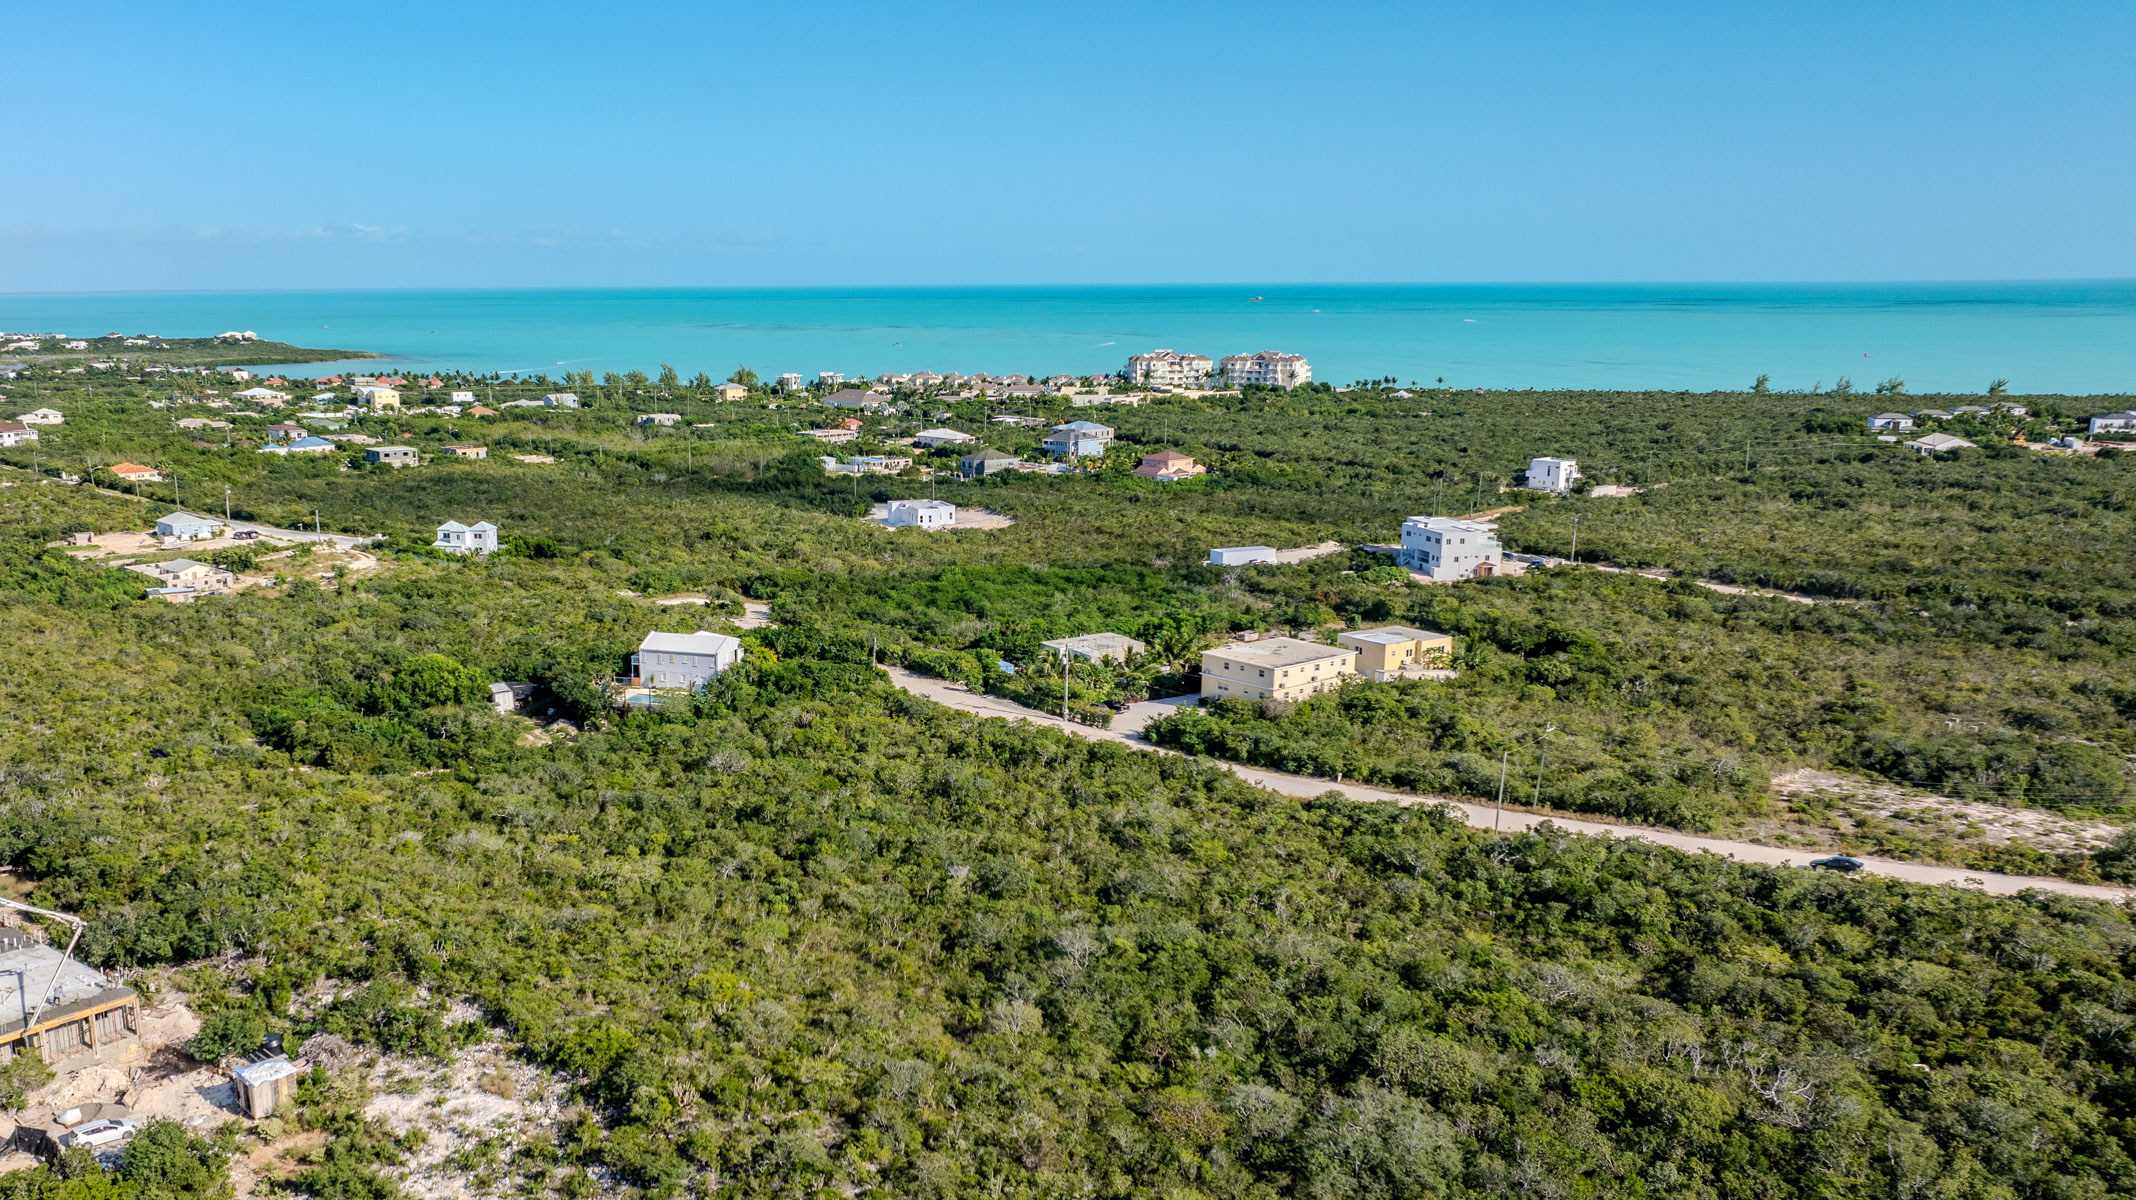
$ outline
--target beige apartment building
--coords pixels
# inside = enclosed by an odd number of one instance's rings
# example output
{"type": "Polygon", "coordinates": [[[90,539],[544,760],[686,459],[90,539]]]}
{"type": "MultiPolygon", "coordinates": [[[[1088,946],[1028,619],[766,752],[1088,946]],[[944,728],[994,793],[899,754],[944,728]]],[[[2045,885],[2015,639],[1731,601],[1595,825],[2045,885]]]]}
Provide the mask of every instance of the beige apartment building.
{"type": "Polygon", "coordinates": [[[1311,382],[1312,377],[1309,362],[1301,355],[1269,351],[1259,353],[1226,355],[1218,361],[1218,374],[1226,382],[1233,385],[1255,384],[1285,388],[1292,388],[1311,382]]]}
{"type": "Polygon", "coordinates": [[[1396,678],[1407,668],[1429,668],[1441,666],[1451,657],[1453,646],[1452,635],[1409,627],[1391,625],[1345,632],[1338,636],[1338,643],[1357,652],[1356,670],[1359,675],[1375,681],[1385,681],[1396,678]]]}
{"type": "Polygon", "coordinates": [[[1205,386],[1214,368],[1213,360],[1204,355],[1178,352],[1168,349],[1161,349],[1131,356],[1121,375],[1130,382],[1160,386],[1195,388],[1205,386]]]}
{"type": "Polygon", "coordinates": [[[1245,643],[1235,643],[1202,652],[1202,699],[1230,698],[1289,701],[1299,700],[1340,686],[1343,679],[1356,673],[1358,650],[1345,646],[1330,646],[1287,637],[1272,637],[1245,643]]]}

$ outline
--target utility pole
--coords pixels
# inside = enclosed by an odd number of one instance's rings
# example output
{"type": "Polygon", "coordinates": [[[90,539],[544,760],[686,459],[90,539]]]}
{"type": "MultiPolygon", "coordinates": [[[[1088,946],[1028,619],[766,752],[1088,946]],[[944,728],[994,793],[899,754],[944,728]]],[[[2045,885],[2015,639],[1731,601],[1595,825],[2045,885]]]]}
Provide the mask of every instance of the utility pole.
{"type": "Polygon", "coordinates": [[[1064,647],[1061,652],[1063,675],[1063,710],[1062,714],[1064,721],[1068,719],[1070,656],[1069,651],[1064,647]]]}
{"type": "Polygon", "coordinates": [[[1496,808],[1494,818],[1494,835],[1502,829],[1502,812],[1510,750],[1502,752],[1501,775],[1497,795],[1496,808]]]}
{"type": "Polygon", "coordinates": [[[231,488],[226,484],[225,490],[226,528],[229,525],[231,517],[231,488]]]}
{"type": "Polygon", "coordinates": [[[1547,760],[1547,740],[1550,733],[1555,731],[1555,724],[1549,724],[1542,735],[1542,748],[1539,756],[1538,771],[1535,787],[1534,796],[1531,802],[1531,807],[1539,807],[1540,790],[1544,765],[1547,760]]]}
{"type": "Polygon", "coordinates": [[[1571,559],[1576,565],[1577,561],[1577,535],[1579,520],[1579,515],[1575,514],[1572,519],[1572,534],[1571,559]]]}

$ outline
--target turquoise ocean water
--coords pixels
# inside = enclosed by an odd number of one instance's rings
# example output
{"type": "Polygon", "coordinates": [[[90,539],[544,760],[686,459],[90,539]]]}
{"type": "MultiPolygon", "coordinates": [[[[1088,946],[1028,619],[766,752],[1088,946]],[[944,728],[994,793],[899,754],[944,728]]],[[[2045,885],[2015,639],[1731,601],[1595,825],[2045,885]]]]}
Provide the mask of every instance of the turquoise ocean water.
{"type": "Polygon", "coordinates": [[[1775,388],[1829,387],[1843,375],[1861,389],[1896,375],[1914,392],[1983,390],[1993,378],[2009,378],[2013,391],[2125,394],[2136,390],[2136,281],[2026,283],[1813,285],[1337,285],[764,289],[364,291],[0,295],[0,330],[92,335],[112,331],[193,337],[239,328],[295,344],[376,350],[396,357],[396,369],[456,368],[511,372],[655,370],[662,363],[722,378],[742,363],[762,374],[933,370],[1081,374],[1119,369],[1130,352],[1165,347],[1212,355],[1273,348],[1307,354],[1318,379],[1338,383],[1378,376],[1459,386],[1738,389],[1767,372],[1775,388]]]}

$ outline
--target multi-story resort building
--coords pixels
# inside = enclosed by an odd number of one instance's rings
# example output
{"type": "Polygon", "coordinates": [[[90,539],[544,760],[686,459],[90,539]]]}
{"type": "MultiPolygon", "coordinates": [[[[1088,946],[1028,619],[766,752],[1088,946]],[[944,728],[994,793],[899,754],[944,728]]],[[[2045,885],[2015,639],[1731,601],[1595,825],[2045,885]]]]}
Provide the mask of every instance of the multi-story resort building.
{"type": "Polygon", "coordinates": [[[1213,371],[1214,363],[1205,355],[1180,353],[1169,349],[1158,350],[1131,356],[1122,374],[1128,381],[1146,385],[1176,387],[1200,387],[1206,384],[1213,371]]]}
{"type": "Polygon", "coordinates": [[[1251,384],[1284,388],[1292,388],[1311,382],[1311,369],[1306,359],[1301,355],[1262,350],[1253,354],[1226,355],[1218,361],[1218,374],[1225,383],[1235,386],[1251,384]]]}

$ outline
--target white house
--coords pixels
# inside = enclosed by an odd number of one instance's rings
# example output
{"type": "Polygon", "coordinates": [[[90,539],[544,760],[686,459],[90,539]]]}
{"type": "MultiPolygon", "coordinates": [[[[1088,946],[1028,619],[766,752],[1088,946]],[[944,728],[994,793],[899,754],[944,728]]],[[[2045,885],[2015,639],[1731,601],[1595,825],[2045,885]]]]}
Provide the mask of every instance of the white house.
{"type": "Polygon", "coordinates": [[[181,510],[173,512],[156,520],[155,525],[156,534],[159,539],[172,539],[188,541],[209,539],[215,536],[220,523],[209,517],[181,510]]]}
{"type": "Polygon", "coordinates": [[[542,398],[542,402],[546,407],[577,409],[580,405],[580,400],[575,394],[566,392],[545,394],[542,398]]]}
{"type": "Polygon", "coordinates": [[[233,398],[262,404],[275,405],[286,404],[290,398],[289,394],[265,387],[255,387],[236,392],[233,398]]]}
{"type": "Polygon", "coordinates": [[[1446,581],[1495,574],[1501,562],[1502,549],[1492,524],[1456,518],[1414,516],[1405,521],[1401,533],[1401,548],[1397,555],[1398,562],[1412,571],[1439,581],[1446,581]]]}
{"type": "Polygon", "coordinates": [[[911,527],[927,530],[949,528],[955,523],[957,509],[948,502],[930,499],[891,500],[884,518],[884,524],[891,527],[911,527]]]}
{"type": "Polygon", "coordinates": [[[2091,416],[2088,421],[2088,435],[2095,436],[2103,433],[2136,432],[2136,410],[2091,416]]]}
{"type": "Polygon", "coordinates": [[[942,446],[969,443],[978,440],[972,435],[947,428],[931,428],[919,432],[914,438],[914,445],[921,448],[930,449],[942,446]]]}
{"type": "Polygon", "coordinates": [[[1276,550],[1266,546],[1214,547],[1209,553],[1208,565],[1229,566],[1263,563],[1276,563],[1276,550]]]}
{"type": "Polygon", "coordinates": [[[498,549],[498,526],[486,521],[479,522],[471,526],[450,520],[438,527],[434,547],[451,553],[488,555],[498,549]]]}
{"type": "Polygon", "coordinates": [[[1932,433],[1903,444],[1907,447],[1924,456],[1961,450],[1977,448],[1976,444],[1958,436],[1942,433],[1932,433]]]}
{"type": "Polygon", "coordinates": [[[12,447],[39,440],[40,436],[38,430],[19,422],[8,422],[0,421],[0,448],[12,447]]]}
{"type": "Polygon", "coordinates": [[[1311,382],[1311,368],[1304,356],[1263,350],[1259,353],[1226,355],[1218,361],[1218,374],[1225,382],[1235,385],[1254,384],[1285,388],[1291,388],[1311,382]]]}
{"type": "Polygon", "coordinates": [[[35,426],[56,426],[64,424],[64,417],[59,411],[48,408],[41,408],[22,415],[17,419],[23,424],[35,426]]]}
{"type": "Polygon", "coordinates": [[[1913,418],[1903,413],[1890,412],[1873,415],[1867,418],[1867,427],[1872,430],[1911,431],[1916,427],[1913,418]]]}
{"type": "Polygon", "coordinates": [[[796,371],[778,375],[777,385],[781,391],[790,392],[797,392],[805,389],[802,375],[796,371]]]}
{"type": "Polygon", "coordinates": [[[845,380],[844,373],[832,371],[819,371],[817,377],[817,383],[825,385],[841,385],[845,380]]]}
{"type": "Polygon", "coordinates": [[[665,412],[640,414],[636,419],[637,425],[642,426],[654,425],[664,427],[671,427],[679,423],[681,419],[680,414],[665,412]]]}
{"type": "Polygon", "coordinates": [[[688,634],[655,632],[647,634],[631,660],[631,674],[643,688],[697,688],[742,660],[742,645],[736,637],[707,631],[688,634]]]}
{"type": "Polygon", "coordinates": [[[1550,457],[1539,457],[1531,460],[1524,487],[1535,490],[1543,490],[1561,494],[1569,492],[1576,481],[1581,478],[1576,460],[1550,457]]]}
{"type": "Polygon", "coordinates": [[[252,372],[241,367],[225,366],[218,370],[234,381],[243,382],[251,380],[254,376],[252,372]]]}
{"type": "Polygon", "coordinates": [[[450,394],[450,403],[465,406],[474,404],[476,399],[475,393],[470,390],[453,390],[450,394]]]}
{"type": "Polygon", "coordinates": [[[1065,458],[1105,455],[1116,433],[1112,427],[1088,421],[1079,420],[1059,425],[1050,430],[1042,445],[1046,453],[1065,458]]]}
{"type": "Polygon", "coordinates": [[[1206,383],[1214,368],[1212,360],[1205,355],[1180,353],[1168,348],[1131,356],[1121,375],[1130,382],[1161,386],[1184,387],[1199,387],[1206,383]]]}

